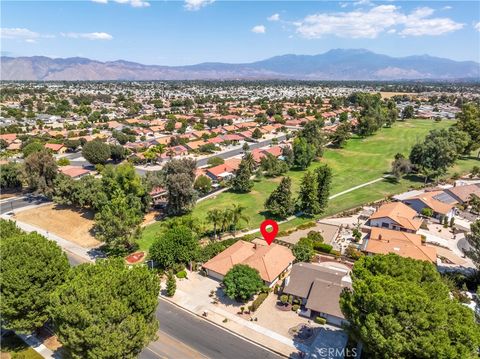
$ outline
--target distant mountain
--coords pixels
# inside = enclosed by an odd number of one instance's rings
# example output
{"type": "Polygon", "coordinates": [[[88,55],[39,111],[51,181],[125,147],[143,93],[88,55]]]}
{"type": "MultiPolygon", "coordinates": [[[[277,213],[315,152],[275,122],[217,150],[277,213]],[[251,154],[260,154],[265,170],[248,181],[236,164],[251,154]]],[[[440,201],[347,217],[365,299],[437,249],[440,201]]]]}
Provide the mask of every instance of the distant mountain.
{"type": "Polygon", "coordinates": [[[374,53],[363,49],[335,49],[319,55],[283,55],[256,62],[240,64],[213,63],[204,63],[188,66],[168,66],[146,65],[122,60],[103,62],[82,58],[50,58],[41,56],[25,57],[1,57],[1,80],[164,80],[192,80],[261,79],[330,80],[376,80],[427,79],[444,80],[467,79],[480,80],[480,63],[469,61],[457,61],[425,55],[397,58],[374,53]]]}

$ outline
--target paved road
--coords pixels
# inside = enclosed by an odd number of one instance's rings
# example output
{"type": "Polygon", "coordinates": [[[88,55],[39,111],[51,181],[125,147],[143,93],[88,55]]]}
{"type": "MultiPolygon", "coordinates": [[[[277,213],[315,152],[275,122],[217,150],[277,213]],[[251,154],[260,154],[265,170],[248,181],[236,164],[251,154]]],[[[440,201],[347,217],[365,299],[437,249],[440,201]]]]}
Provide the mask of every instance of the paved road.
{"type": "Polygon", "coordinates": [[[221,359],[225,358],[238,359],[279,359],[281,357],[258,346],[242,339],[212,324],[178,308],[172,304],[160,299],[157,311],[157,317],[160,323],[159,340],[150,344],[140,355],[140,359],[167,358],[175,359],[204,358],[221,359]],[[179,340],[183,343],[176,344],[179,340]]]}
{"type": "Polygon", "coordinates": [[[0,214],[11,212],[13,210],[21,208],[32,205],[38,205],[44,203],[48,201],[48,199],[42,196],[28,195],[27,196],[15,197],[10,199],[4,200],[0,202],[0,214]]]}

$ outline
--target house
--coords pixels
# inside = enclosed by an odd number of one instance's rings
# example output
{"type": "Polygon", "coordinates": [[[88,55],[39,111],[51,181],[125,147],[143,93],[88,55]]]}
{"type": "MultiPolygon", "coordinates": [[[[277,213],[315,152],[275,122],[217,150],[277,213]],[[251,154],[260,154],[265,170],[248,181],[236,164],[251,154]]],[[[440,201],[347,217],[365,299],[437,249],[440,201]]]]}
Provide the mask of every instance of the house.
{"type": "Polygon", "coordinates": [[[372,227],[378,227],[385,228],[412,233],[416,233],[423,221],[417,218],[417,212],[413,209],[401,202],[393,202],[391,203],[384,204],[367,220],[366,224],[372,227]]]}
{"type": "Polygon", "coordinates": [[[7,144],[11,144],[13,142],[17,139],[17,135],[15,134],[0,134],[0,140],[2,140],[6,141],[7,144]]]}
{"type": "Polygon", "coordinates": [[[78,179],[85,176],[90,174],[90,171],[79,166],[74,166],[69,165],[65,166],[59,167],[59,172],[74,179],[78,179]]]}
{"type": "Polygon", "coordinates": [[[444,190],[444,192],[452,198],[456,203],[464,204],[470,201],[472,195],[476,196],[476,197],[480,198],[480,183],[476,183],[478,184],[473,184],[469,185],[452,187],[444,190]]]}
{"type": "Polygon", "coordinates": [[[363,251],[369,254],[386,254],[393,253],[403,257],[427,261],[434,263],[436,263],[436,256],[437,252],[435,247],[424,244],[420,235],[413,233],[398,231],[382,228],[373,227],[367,237],[363,246],[363,251]]]}
{"type": "Polygon", "coordinates": [[[430,191],[403,200],[403,204],[404,203],[414,209],[416,212],[421,213],[423,209],[427,208],[432,210],[433,214],[433,217],[441,220],[442,218],[447,217],[449,221],[455,214],[455,207],[451,204],[445,203],[440,201],[436,199],[437,196],[441,196],[443,193],[443,191],[430,191]]]}
{"type": "Polygon", "coordinates": [[[229,163],[224,163],[219,165],[206,169],[206,173],[208,177],[209,177],[214,181],[219,182],[225,179],[229,179],[233,177],[235,172],[238,167],[234,167],[228,164],[229,163]]]}
{"type": "Polygon", "coordinates": [[[62,144],[54,144],[48,143],[44,145],[45,148],[50,150],[58,154],[63,153],[68,149],[62,144]]]}
{"type": "Polygon", "coordinates": [[[269,245],[260,240],[249,242],[240,240],[235,243],[204,264],[203,266],[208,276],[221,281],[230,269],[237,264],[242,264],[250,266],[258,271],[262,279],[267,286],[272,287],[278,280],[281,274],[286,273],[291,268],[294,257],[290,249],[286,247],[273,243],[269,245]]]}
{"type": "Polygon", "coordinates": [[[315,317],[319,316],[325,318],[328,323],[339,326],[346,322],[345,318],[341,311],[339,303],[340,295],[344,288],[351,288],[350,268],[338,262],[324,262],[322,263],[297,263],[293,266],[289,277],[286,278],[283,293],[293,296],[301,301],[301,310],[300,315],[308,317],[315,317]]]}

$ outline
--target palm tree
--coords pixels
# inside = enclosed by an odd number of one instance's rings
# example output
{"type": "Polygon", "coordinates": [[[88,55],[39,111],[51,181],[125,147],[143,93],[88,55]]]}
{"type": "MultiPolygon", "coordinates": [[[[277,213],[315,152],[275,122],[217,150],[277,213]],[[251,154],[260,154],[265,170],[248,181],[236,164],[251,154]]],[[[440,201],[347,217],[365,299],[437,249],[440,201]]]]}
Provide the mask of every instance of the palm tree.
{"type": "Polygon", "coordinates": [[[214,209],[207,212],[207,220],[213,224],[214,230],[214,238],[216,237],[217,231],[217,226],[222,222],[223,216],[223,212],[218,209],[214,209]]]}
{"type": "Polygon", "coordinates": [[[231,220],[233,228],[233,234],[235,237],[236,233],[236,228],[238,223],[242,220],[246,222],[247,224],[249,221],[249,217],[248,217],[243,213],[246,208],[242,206],[235,204],[234,203],[231,210],[231,220]]]}
{"type": "Polygon", "coordinates": [[[228,228],[232,222],[232,215],[231,210],[227,208],[222,212],[221,223],[221,232],[225,232],[228,228]]]}

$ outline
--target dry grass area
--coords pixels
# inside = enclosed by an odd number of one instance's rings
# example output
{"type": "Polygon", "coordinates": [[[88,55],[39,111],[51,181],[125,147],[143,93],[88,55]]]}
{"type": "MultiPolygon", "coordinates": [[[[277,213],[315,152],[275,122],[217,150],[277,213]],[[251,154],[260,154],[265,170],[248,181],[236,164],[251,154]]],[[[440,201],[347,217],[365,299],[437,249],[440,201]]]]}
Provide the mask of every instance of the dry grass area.
{"type": "Polygon", "coordinates": [[[404,95],[413,96],[418,95],[417,93],[413,93],[397,92],[380,92],[382,99],[388,99],[394,96],[399,95],[404,95]]]}
{"type": "Polygon", "coordinates": [[[79,211],[66,207],[52,204],[19,212],[15,215],[17,220],[39,227],[74,243],[86,248],[96,247],[101,243],[92,236],[91,230],[94,224],[93,217],[93,212],[87,211],[79,211]]]}

